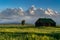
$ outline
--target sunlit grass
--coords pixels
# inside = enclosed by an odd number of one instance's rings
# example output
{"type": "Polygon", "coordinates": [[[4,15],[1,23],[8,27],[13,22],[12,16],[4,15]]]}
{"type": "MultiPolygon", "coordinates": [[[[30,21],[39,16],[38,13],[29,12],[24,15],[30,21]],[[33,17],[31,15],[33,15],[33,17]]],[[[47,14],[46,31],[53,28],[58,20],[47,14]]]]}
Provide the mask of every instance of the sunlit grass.
{"type": "Polygon", "coordinates": [[[19,25],[0,25],[0,32],[28,32],[41,33],[49,33],[56,32],[60,32],[60,28],[54,27],[47,27],[43,26],[39,27],[35,27],[34,25],[21,25],[17,24],[19,25]]]}
{"type": "Polygon", "coordinates": [[[59,35],[60,35],[60,34],[55,34],[53,33],[53,34],[49,34],[47,33],[47,34],[44,34],[44,33],[28,33],[26,32],[26,33],[19,33],[19,32],[15,32],[15,33],[14,32],[13,33],[12,32],[2,32],[0,33],[0,40],[59,40],[60,39],[59,37],[60,37],[59,35]],[[58,35],[58,36],[55,36],[55,35],[58,35]],[[48,35],[47,34],[48,34],[48,35]],[[53,34],[54,34],[54,35],[53,34]]]}
{"type": "Polygon", "coordinates": [[[0,25],[0,40],[59,40],[60,38],[60,28],[58,27],[46,27],[48,26],[44,27],[46,26],[36,27],[33,25],[0,25]]]}

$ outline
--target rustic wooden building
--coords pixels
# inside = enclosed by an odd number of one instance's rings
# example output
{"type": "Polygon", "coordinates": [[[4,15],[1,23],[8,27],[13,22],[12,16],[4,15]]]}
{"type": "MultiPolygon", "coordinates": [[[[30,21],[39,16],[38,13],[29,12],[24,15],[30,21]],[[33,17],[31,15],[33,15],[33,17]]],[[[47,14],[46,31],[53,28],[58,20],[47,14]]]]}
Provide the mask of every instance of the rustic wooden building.
{"type": "Polygon", "coordinates": [[[36,28],[37,27],[42,26],[56,26],[56,22],[53,20],[49,18],[39,18],[35,23],[36,28]]]}

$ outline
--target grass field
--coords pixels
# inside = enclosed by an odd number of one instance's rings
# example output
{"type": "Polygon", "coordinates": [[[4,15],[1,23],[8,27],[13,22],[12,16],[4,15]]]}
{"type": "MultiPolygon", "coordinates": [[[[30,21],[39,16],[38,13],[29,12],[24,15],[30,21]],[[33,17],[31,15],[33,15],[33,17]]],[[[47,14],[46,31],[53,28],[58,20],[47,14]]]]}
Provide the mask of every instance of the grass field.
{"type": "Polygon", "coordinates": [[[58,27],[44,27],[46,26],[40,27],[36,27],[33,25],[23,25],[25,26],[19,25],[0,25],[0,40],[60,40],[60,28],[58,27]]]}

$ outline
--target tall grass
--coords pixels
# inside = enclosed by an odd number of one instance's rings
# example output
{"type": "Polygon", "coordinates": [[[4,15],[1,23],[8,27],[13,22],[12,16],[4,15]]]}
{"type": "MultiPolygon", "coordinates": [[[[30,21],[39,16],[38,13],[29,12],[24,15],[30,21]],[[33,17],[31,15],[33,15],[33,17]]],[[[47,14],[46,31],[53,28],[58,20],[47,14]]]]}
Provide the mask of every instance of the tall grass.
{"type": "Polygon", "coordinates": [[[54,34],[56,33],[51,34],[53,33],[49,34],[43,34],[45,33],[41,34],[36,33],[38,34],[34,33],[17,33],[5,32],[0,32],[0,40],[60,40],[60,34],[54,34]]]}
{"type": "Polygon", "coordinates": [[[44,27],[46,26],[40,27],[36,27],[33,25],[0,25],[0,40],[60,40],[60,28],[54,27],[44,27]]]}

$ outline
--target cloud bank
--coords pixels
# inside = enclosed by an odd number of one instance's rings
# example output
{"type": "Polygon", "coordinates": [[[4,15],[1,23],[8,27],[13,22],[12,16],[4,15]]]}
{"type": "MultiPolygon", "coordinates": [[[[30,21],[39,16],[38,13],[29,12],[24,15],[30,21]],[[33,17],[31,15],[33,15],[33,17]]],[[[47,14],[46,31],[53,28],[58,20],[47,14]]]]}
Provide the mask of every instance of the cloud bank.
{"type": "Polygon", "coordinates": [[[34,24],[34,23],[37,19],[42,17],[43,18],[51,18],[57,22],[57,24],[60,24],[60,20],[59,16],[60,18],[60,13],[49,8],[44,9],[42,8],[36,8],[33,4],[28,10],[24,11],[23,8],[19,7],[21,8],[8,8],[0,12],[0,23],[20,23],[22,19],[23,20],[26,20],[26,23],[29,23],[34,24]]]}

